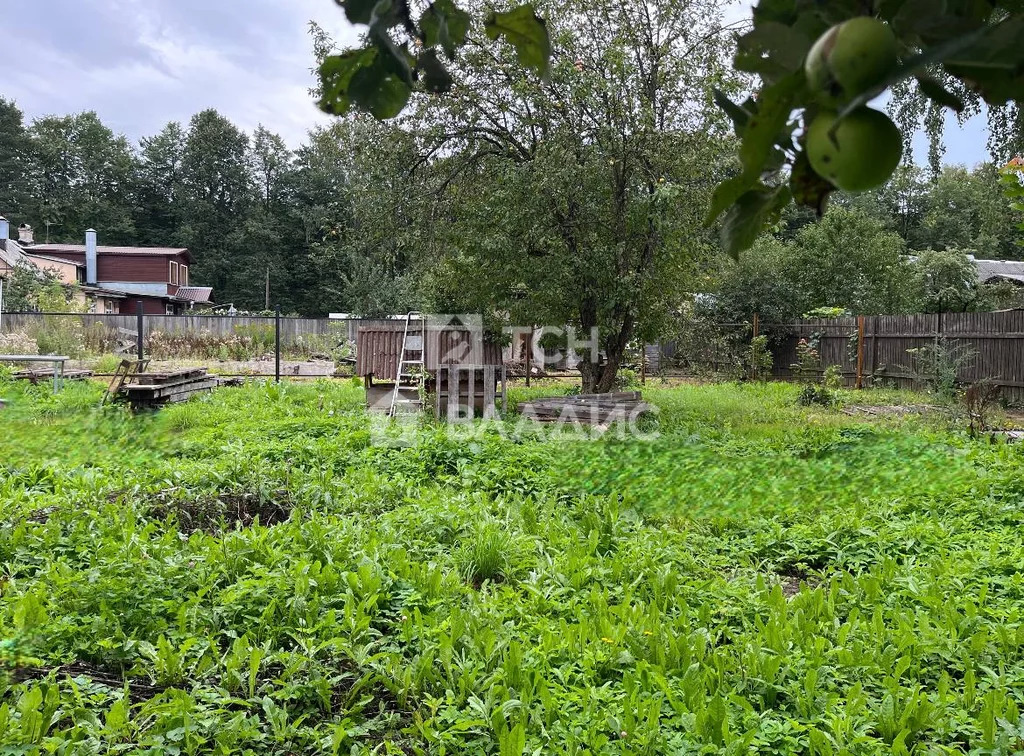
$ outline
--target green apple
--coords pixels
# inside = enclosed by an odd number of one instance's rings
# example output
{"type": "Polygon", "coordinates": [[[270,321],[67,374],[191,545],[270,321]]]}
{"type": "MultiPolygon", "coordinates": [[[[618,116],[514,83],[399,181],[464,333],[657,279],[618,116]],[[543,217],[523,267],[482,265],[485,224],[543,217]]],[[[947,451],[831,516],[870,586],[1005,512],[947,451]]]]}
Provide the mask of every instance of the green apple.
{"type": "Polygon", "coordinates": [[[815,172],[839,188],[851,192],[863,191],[882,185],[892,174],[902,158],[903,141],[901,133],[894,123],[883,113],[866,107],[861,107],[852,112],[836,125],[837,112],[825,111],[816,116],[807,129],[805,148],[808,159],[815,172]],[[829,133],[836,124],[835,134],[829,133]]]}
{"type": "Polygon", "coordinates": [[[830,28],[815,42],[805,61],[805,72],[810,88],[819,93],[824,102],[835,104],[845,102],[882,84],[898,62],[899,47],[895,36],[887,24],[873,17],[864,16],[854,18],[830,28]]]}

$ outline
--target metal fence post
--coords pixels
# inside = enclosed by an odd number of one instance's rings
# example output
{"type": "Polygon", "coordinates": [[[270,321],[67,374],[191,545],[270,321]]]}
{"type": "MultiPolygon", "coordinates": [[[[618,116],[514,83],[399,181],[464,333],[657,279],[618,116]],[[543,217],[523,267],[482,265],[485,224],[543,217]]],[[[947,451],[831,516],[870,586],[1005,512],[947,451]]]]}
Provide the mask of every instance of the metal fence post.
{"type": "Polygon", "coordinates": [[[137,303],[137,356],[140,361],[144,359],[144,304],[140,299],[137,303]]]}
{"type": "Polygon", "coordinates": [[[280,384],[280,353],[281,355],[280,340],[281,312],[279,304],[275,309],[275,381],[280,384]]]}

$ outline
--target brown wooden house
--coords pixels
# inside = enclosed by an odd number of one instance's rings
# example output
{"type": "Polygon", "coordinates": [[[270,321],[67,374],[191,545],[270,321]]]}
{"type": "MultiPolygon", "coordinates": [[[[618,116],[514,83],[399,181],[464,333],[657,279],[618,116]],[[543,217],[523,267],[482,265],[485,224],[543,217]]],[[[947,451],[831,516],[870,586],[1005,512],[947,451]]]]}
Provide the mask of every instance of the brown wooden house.
{"type": "MultiPolygon", "coordinates": [[[[424,369],[427,375],[425,386],[427,392],[434,395],[434,407],[438,416],[453,419],[467,415],[469,407],[487,417],[496,415],[498,398],[505,406],[506,374],[500,345],[485,341],[478,330],[451,325],[433,326],[428,321],[425,331],[424,369]]],[[[363,326],[357,332],[356,357],[356,374],[365,380],[368,409],[387,412],[390,408],[405,337],[405,319],[363,326]]]]}
{"type": "Polygon", "coordinates": [[[80,270],[79,282],[92,290],[120,295],[120,299],[113,300],[120,314],[134,314],[141,302],[145,314],[181,314],[198,303],[209,303],[210,288],[190,286],[191,253],[185,248],[98,246],[96,232],[90,229],[85,234],[85,244],[33,244],[25,249],[27,254],[62,260],[77,265],[80,270]]]}

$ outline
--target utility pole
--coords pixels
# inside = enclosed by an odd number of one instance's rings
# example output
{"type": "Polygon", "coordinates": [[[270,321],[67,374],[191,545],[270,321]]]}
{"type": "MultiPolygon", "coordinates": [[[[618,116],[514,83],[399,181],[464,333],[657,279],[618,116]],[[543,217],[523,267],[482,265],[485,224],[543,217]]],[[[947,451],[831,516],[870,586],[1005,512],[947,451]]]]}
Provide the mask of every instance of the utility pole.
{"type": "Polygon", "coordinates": [[[265,286],[265,311],[270,311],[270,269],[268,266],[266,269],[265,286]]]}

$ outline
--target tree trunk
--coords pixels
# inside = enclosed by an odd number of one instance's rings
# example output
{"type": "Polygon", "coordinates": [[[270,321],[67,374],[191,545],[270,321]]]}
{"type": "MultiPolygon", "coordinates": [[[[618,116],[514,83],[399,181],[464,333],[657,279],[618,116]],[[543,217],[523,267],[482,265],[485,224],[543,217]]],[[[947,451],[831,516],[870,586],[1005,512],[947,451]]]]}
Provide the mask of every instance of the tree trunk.
{"type": "Polygon", "coordinates": [[[616,378],[634,329],[634,319],[632,315],[627,313],[617,331],[612,333],[603,343],[605,358],[604,362],[600,364],[595,364],[585,361],[580,363],[579,367],[582,378],[582,393],[608,393],[613,391],[616,378]]]}

